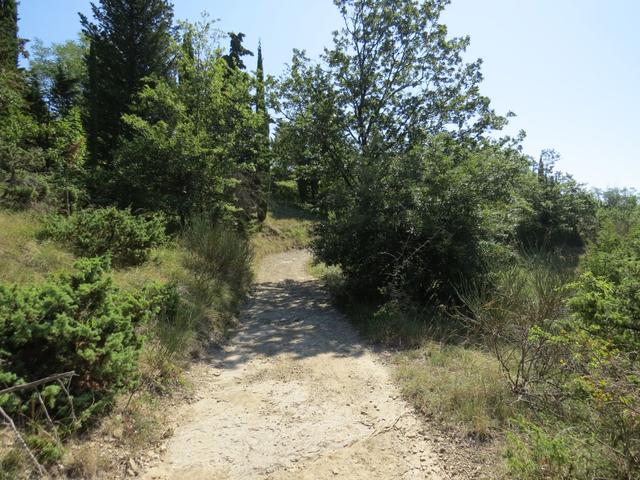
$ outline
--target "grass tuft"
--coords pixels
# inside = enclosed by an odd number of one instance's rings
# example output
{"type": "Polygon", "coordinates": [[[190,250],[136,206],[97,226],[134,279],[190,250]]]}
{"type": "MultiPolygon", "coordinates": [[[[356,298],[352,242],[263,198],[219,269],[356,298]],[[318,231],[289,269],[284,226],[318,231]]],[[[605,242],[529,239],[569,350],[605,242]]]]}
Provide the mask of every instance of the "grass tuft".
{"type": "Polygon", "coordinates": [[[482,440],[490,439],[492,432],[505,426],[512,415],[511,396],[504,382],[500,368],[495,358],[488,353],[458,345],[448,345],[432,341],[428,341],[420,348],[400,353],[396,358],[397,376],[402,386],[403,395],[421,412],[447,422],[462,424],[469,435],[482,440]]]}

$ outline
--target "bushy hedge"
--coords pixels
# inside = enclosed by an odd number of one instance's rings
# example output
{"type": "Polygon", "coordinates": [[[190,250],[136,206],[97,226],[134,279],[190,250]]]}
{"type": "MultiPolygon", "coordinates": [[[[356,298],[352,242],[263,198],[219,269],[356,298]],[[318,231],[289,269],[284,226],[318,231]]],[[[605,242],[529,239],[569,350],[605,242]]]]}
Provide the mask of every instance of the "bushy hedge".
{"type": "Polygon", "coordinates": [[[78,255],[89,257],[110,255],[114,264],[123,265],[136,265],[144,262],[148,257],[151,249],[161,245],[166,241],[164,216],[158,214],[143,216],[133,215],[129,209],[123,210],[112,207],[89,210],[82,210],[67,218],[57,217],[48,224],[45,230],[45,235],[54,239],[70,243],[78,255]]]}
{"type": "MultiPolygon", "coordinates": [[[[85,418],[104,407],[116,392],[131,386],[136,382],[137,357],[143,341],[136,331],[136,327],[150,319],[159,309],[158,301],[160,293],[147,291],[134,295],[119,291],[113,284],[108,259],[94,258],[78,261],[74,273],[61,274],[40,284],[24,285],[0,285],[0,389],[10,386],[39,379],[54,374],[73,370],[79,375],[70,382],[70,392],[73,397],[75,410],[85,418]]],[[[21,413],[31,416],[34,410],[39,410],[33,390],[15,394],[0,396],[0,404],[10,413],[21,413]]],[[[70,418],[69,403],[58,385],[53,384],[45,388],[43,393],[49,409],[59,419],[70,418]]]]}

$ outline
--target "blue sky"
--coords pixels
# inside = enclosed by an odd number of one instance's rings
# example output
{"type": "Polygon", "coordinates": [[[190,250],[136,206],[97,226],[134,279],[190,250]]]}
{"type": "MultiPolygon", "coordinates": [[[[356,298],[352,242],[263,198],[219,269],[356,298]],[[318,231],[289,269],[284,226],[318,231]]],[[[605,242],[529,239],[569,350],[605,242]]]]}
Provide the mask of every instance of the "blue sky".
{"type": "MultiPolygon", "coordinates": [[[[485,79],[482,92],[490,97],[497,111],[503,113],[511,110],[517,114],[507,131],[514,134],[522,128],[528,133],[523,147],[527,153],[536,157],[542,148],[554,148],[561,154],[560,169],[571,173],[580,181],[599,188],[612,186],[640,188],[640,129],[637,115],[640,110],[640,0],[453,0],[442,18],[453,35],[471,35],[469,58],[483,57],[485,79]]],[[[262,41],[267,72],[277,76],[291,56],[291,48],[305,49],[313,59],[331,40],[331,31],[339,27],[341,21],[331,0],[174,0],[176,18],[195,20],[204,9],[220,20],[220,29],[246,32],[246,46],[255,49],[259,37],[262,41]]],[[[22,0],[20,7],[20,35],[26,38],[40,38],[46,43],[73,38],[79,29],[77,12],[90,13],[89,0],[22,0]]]]}

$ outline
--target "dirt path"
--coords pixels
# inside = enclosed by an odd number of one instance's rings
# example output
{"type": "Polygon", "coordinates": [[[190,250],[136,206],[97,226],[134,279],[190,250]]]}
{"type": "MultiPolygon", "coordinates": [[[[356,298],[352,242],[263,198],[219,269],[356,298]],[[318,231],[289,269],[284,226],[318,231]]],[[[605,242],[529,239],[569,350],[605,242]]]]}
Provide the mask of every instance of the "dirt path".
{"type": "Polygon", "coordinates": [[[267,257],[261,266],[255,291],[244,313],[238,333],[229,345],[193,371],[199,400],[178,413],[179,425],[158,462],[142,477],[146,479],[335,479],[449,479],[441,467],[434,446],[422,431],[422,424],[400,398],[382,358],[362,344],[353,329],[329,304],[327,296],[305,270],[310,255],[302,250],[267,257]]]}

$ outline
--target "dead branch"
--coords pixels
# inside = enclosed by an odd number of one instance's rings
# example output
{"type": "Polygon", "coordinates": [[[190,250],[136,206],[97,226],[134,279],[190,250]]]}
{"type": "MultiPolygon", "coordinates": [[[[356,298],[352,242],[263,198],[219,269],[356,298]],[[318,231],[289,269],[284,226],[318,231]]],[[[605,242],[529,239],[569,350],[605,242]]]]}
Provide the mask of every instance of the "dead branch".
{"type": "Polygon", "coordinates": [[[44,467],[40,464],[35,456],[29,448],[22,436],[21,436],[12,419],[4,410],[1,406],[0,408],[0,414],[13,431],[18,441],[27,453],[33,463],[41,476],[45,476],[45,471],[44,467]]]}
{"type": "Polygon", "coordinates": [[[76,372],[72,371],[64,373],[55,374],[45,378],[24,384],[18,385],[13,386],[2,390],[0,390],[0,395],[22,390],[29,389],[43,384],[52,382],[64,378],[68,378],[76,376],[76,372]]]}

